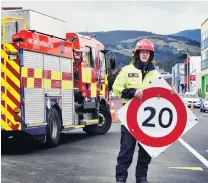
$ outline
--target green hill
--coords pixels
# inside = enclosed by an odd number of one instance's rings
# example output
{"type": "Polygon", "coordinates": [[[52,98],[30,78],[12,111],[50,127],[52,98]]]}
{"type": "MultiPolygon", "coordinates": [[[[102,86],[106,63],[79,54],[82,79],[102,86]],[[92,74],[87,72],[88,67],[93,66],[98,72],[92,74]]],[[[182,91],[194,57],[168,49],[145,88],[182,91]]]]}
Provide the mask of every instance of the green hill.
{"type": "MultiPolygon", "coordinates": [[[[139,31],[111,31],[107,32],[94,32],[96,35],[96,39],[103,43],[107,49],[110,49],[116,55],[117,63],[120,64],[125,65],[129,63],[131,59],[132,50],[137,42],[141,39],[146,38],[152,41],[155,47],[155,59],[158,65],[162,68],[169,72],[170,72],[173,65],[178,62],[183,62],[182,58],[184,58],[184,54],[178,52],[177,49],[186,49],[192,55],[200,55],[200,43],[196,41],[189,38],[180,36],[172,35],[163,35],[155,34],[151,32],[139,31]]],[[[90,35],[83,32],[79,34],[86,35],[90,35]]]]}
{"type": "Polygon", "coordinates": [[[193,30],[187,30],[181,31],[177,33],[173,34],[176,36],[181,36],[189,38],[193,40],[195,40],[199,42],[201,41],[201,29],[195,29],[193,30]]]}

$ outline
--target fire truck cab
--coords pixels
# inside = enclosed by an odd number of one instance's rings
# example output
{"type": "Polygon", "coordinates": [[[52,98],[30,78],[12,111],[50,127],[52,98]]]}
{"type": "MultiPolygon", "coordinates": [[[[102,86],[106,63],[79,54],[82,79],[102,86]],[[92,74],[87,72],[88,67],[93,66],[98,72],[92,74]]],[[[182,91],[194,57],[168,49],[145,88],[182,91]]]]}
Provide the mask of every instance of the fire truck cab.
{"type": "Polygon", "coordinates": [[[91,37],[83,36],[73,32],[68,32],[63,36],[63,27],[57,27],[55,24],[64,25],[62,21],[57,21],[58,19],[30,10],[11,10],[2,13],[2,23],[1,66],[1,108],[1,127],[3,135],[24,134],[40,139],[52,147],[57,146],[59,142],[61,133],[76,129],[81,128],[89,135],[103,135],[109,131],[112,122],[110,110],[108,103],[108,82],[107,77],[109,70],[107,64],[114,70],[116,60],[110,59],[108,64],[106,60],[106,55],[107,51],[102,43],[91,37]],[[45,28],[42,20],[45,22],[50,22],[50,27],[45,28]],[[54,31],[54,35],[48,34],[54,31]],[[39,20],[39,24],[37,26],[37,20],[39,20]],[[38,18],[36,21],[33,19],[38,18]]]}

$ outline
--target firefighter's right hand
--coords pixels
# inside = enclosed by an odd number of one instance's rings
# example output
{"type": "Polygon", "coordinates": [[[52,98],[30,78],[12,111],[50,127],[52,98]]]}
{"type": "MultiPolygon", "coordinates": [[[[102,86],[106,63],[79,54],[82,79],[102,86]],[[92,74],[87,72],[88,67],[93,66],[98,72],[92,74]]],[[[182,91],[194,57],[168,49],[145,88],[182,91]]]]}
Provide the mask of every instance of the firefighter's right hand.
{"type": "Polygon", "coordinates": [[[134,96],[140,99],[143,97],[143,91],[139,89],[137,90],[136,91],[134,96]]]}

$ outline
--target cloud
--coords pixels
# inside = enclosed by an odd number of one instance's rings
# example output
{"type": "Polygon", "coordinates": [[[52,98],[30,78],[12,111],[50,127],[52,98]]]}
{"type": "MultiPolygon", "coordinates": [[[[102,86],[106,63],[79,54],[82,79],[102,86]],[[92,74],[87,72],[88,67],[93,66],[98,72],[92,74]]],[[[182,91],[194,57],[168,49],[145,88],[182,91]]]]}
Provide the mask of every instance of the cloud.
{"type": "Polygon", "coordinates": [[[87,29],[90,31],[98,31],[121,30],[141,30],[150,31],[163,34],[168,34],[173,33],[187,29],[200,29],[202,23],[208,16],[207,6],[208,8],[208,2],[195,2],[161,1],[157,2],[149,1],[112,1],[101,1],[97,2],[93,1],[84,2],[78,1],[48,1],[42,2],[38,1],[20,2],[12,2],[4,1],[1,6],[21,6],[35,10],[67,21],[69,31],[86,31],[87,29]]]}

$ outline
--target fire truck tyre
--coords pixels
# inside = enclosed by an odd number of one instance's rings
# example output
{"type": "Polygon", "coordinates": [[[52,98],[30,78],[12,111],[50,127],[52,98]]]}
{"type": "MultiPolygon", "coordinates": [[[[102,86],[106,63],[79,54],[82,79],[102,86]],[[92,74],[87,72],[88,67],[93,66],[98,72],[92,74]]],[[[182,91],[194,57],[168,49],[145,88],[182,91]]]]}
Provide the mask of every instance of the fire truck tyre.
{"type": "Polygon", "coordinates": [[[111,126],[112,123],[111,114],[110,112],[105,105],[101,104],[100,103],[99,116],[99,124],[94,125],[90,125],[86,127],[85,128],[84,130],[87,134],[92,135],[102,135],[106,134],[109,130],[111,126]]]}
{"type": "Polygon", "coordinates": [[[52,108],[49,114],[48,120],[47,131],[47,140],[46,142],[49,147],[56,147],[58,145],[60,138],[61,130],[61,126],[60,117],[56,109],[54,108],[52,108]]]}
{"type": "Polygon", "coordinates": [[[99,113],[99,126],[98,131],[99,135],[103,135],[107,133],[109,130],[111,126],[112,122],[111,114],[110,111],[105,105],[101,104],[100,106],[99,113]]]}

